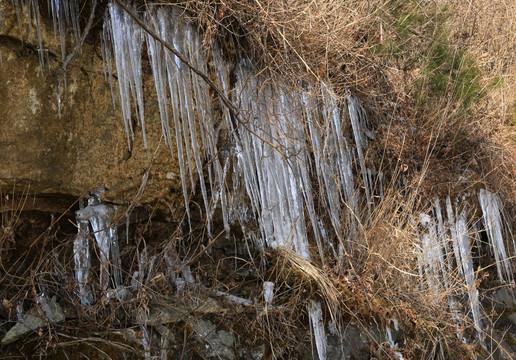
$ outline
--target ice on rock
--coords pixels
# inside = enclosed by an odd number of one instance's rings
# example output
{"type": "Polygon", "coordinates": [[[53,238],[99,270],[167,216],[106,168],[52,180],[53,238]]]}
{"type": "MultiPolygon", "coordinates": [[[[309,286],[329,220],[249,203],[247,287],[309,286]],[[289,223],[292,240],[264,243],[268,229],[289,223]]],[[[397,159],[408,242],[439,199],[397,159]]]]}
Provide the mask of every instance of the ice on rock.
{"type": "MultiPolygon", "coordinates": [[[[134,140],[133,115],[139,122],[145,146],[146,143],[142,64],[142,50],[146,49],[153,76],[163,136],[173,156],[177,157],[188,220],[190,195],[196,191],[201,193],[208,235],[212,235],[212,216],[220,209],[227,237],[232,224],[241,223],[245,239],[251,239],[263,254],[265,246],[291,249],[309,262],[316,253],[324,268],[328,252],[342,262],[359,228],[360,220],[372,214],[379,198],[384,196],[384,175],[370,166],[366,158],[367,142],[373,135],[367,128],[366,112],[356,97],[349,95],[340,100],[329,83],[307,83],[287,84],[270,81],[264,72],[257,74],[250,61],[243,58],[231,66],[216,43],[206,47],[198,30],[171,6],[148,5],[145,14],[132,11],[168,45],[183,55],[194,68],[205,74],[212,70],[218,88],[239,109],[238,116],[231,113],[222,99],[218,99],[221,116],[213,115],[211,90],[208,84],[164,45],[143,29],[122,7],[112,0],[108,7],[101,43],[104,71],[111,85],[114,105],[113,80],[115,62],[119,100],[129,148],[134,140]],[[308,238],[313,239],[317,248],[311,252],[308,238]],[[258,223],[258,230],[251,230],[250,222],[258,223]]],[[[483,329],[470,242],[472,238],[465,198],[453,201],[448,196],[444,202],[434,198],[432,212],[419,214],[418,228],[421,244],[420,273],[431,292],[448,294],[451,287],[452,272],[457,272],[466,285],[471,316],[480,339],[483,329]]],[[[90,238],[95,238],[100,259],[100,289],[121,288],[122,278],[117,229],[112,222],[115,209],[93,196],[86,207],[76,212],[78,232],[73,247],[77,291],[83,305],[90,305],[95,301],[88,279],[91,272],[90,238]]],[[[509,252],[505,245],[510,229],[504,228],[499,198],[488,190],[480,190],[478,198],[482,212],[482,221],[495,259],[500,283],[514,283],[514,276],[509,252]]],[[[71,25],[76,44],[81,36],[78,0],[49,0],[49,11],[54,22],[54,32],[60,36],[62,58],[67,57],[65,35],[71,25]]],[[[171,278],[179,293],[196,282],[191,271],[172,249],[165,249],[165,259],[171,278]]],[[[35,23],[41,67],[46,64],[48,53],[44,48],[38,0],[25,1],[13,0],[19,20],[22,9],[27,11],[30,23],[35,23]]],[[[320,360],[326,359],[326,338],[321,302],[312,300],[307,307],[320,360]]],[[[144,248],[139,259],[139,269],[133,273],[132,287],[136,290],[151,279],[155,258],[148,259],[144,248]]],[[[460,303],[453,295],[446,295],[454,319],[460,328],[460,303]]],[[[264,302],[269,305],[273,300],[274,282],[263,282],[264,302]]],[[[150,357],[147,327],[143,326],[146,356],[150,357]]],[[[395,347],[390,328],[386,328],[391,346],[395,347]]]]}
{"type": "MultiPolygon", "coordinates": [[[[264,245],[274,248],[283,247],[295,250],[303,258],[310,260],[309,237],[314,239],[321,262],[325,265],[325,253],[329,251],[342,259],[359,226],[359,219],[373,211],[378,198],[383,198],[383,173],[366,166],[367,139],[373,136],[367,129],[367,117],[364,109],[356,98],[349,95],[340,102],[329,84],[272,84],[264,75],[256,74],[249,61],[243,58],[231,68],[217,44],[210,46],[211,54],[207,54],[197,30],[172,9],[150,5],[143,21],[201,72],[208,73],[207,60],[211,57],[217,86],[239,109],[239,119],[234,119],[222,100],[218,98],[222,116],[219,122],[212,121],[209,86],[161,43],[148,34],[141,34],[128,15],[112,3],[110,7],[111,27],[105,38],[113,43],[113,55],[104,50],[108,70],[111,55],[115,60],[119,76],[118,82],[124,119],[129,119],[132,100],[143,127],[143,103],[140,107],[141,89],[140,61],[142,44],[145,40],[157,95],[163,135],[178,161],[185,204],[188,213],[189,194],[200,188],[206,214],[208,233],[211,233],[211,216],[220,207],[224,226],[228,231],[233,223],[240,222],[247,236],[263,250],[264,245]],[[325,208],[333,234],[332,238],[316,210],[312,185],[315,180],[318,186],[321,205],[325,208]],[[246,224],[254,218],[259,226],[257,231],[247,231],[246,224]],[[356,175],[361,175],[361,187],[356,185],[356,175]],[[360,206],[363,194],[366,214],[360,206]],[[353,140],[347,137],[349,125],[353,140]],[[222,138],[224,146],[219,149],[222,138]]],[[[468,238],[460,233],[468,230],[462,212],[456,214],[450,199],[446,198],[446,222],[437,198],[433,214],[421,216],[422,240],[421,270],[433,291],[448,287],[448,272],[457,267],[468,285],[474,323],[479,324],[480,314],[477,304],[468,238]]],[[[192,274],[176,257],[169,253],[165,258],[178,291],[195,281],[192,274]]],[[[308,307],[312,323],[322,322],[321,303],[314,302],[308,307]]],[[[324,327],[313,326],[320,357],[324,357],[324,327]]],[[[264,283],[264,300],[270,301],[270,284],[264,283]]],[[[130,124],[125,120],[129,139],[134,134],[130,124]]],[[[449,297],[450,308],[457,307],[455,299],[449,297]]],[[[143,282],[142,268],[137,274],[143,282]]]]}
{"type": "Polygon", "coordinates": [[[78,283],[79,291],[83,305],[88,305],[92,299],[91,294],[87,285],[87,279],[90,267],[91,261],[89,249],[89,233],[93,234],[97,243],[100,260],[100,281],[101,289],[107,290],[112,279],[112,287],[117,288],[122,285],[122,279],[120,255],[118,241],[117,228],[112,222],[116,209],[100,202],[97,196],[92,196],[88,201],[88,206],[76,212],[76,219],[79,225],[78,230],[79,232],[74,243],[74,255],[76,274],[76,279],[78,283]]]}

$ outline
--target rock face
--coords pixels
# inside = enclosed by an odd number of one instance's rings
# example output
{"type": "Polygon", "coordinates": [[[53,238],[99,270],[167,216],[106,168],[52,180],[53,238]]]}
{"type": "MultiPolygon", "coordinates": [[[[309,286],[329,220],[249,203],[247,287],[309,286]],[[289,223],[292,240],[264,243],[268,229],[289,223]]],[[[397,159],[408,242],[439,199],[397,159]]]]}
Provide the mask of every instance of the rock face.
{"type": "MultiPolygon", "coordinates": [[[[100,47],[98,43],[89,43],[87,38],[82,50],[75,55],[66,68],[66,78],[62,69],[61,52],[58,38],[54,37],[52,22],[43,15],[42,37],[44,45],[49,51],[48,61],[42,74],[39,62],[37,38],[33,26],[31,35],[26,24],[19,27],[15,11],[10,2],[1,2],[0,7],[0,160],[0,192],[9,193],[16,187],[36,196],[53,195],[66,195],[76,198],[91,190],[106,188],[103,199],[120,204],[128,203],[135,198],[145,173],[150,172],[139,202],[164,199],[174,208],[183,208],[178,166],[163,140],[157,106],[152,93],[154,86],[151,76],[146,76],[146,118],[148,147],[144,149],[141,131],[135,118],[135,135],[130,152],[118,105],[113,107],[112,95],[109,82],[104,77],[100,47]]],[[[98,41],[98,34],[91,34],[92,41],[98,41]]],[[[116,103],[118,89],[114,88],[113,92],[116,103]]],[[[75,44],[67,44],[70,52],[75,44]]],[[[116,85],[116,73],[112,82],[116,85]]]]}
{"type": "Polygon", "coordinates": [[[44,299],[40,304],[41,311],[39,313],[36,309],[32,309],[29,313],[24,316],[22,320],[15,324],[6,334],[2,339],[0,344],[7,345],[16,341],[25,335],[42,327],[50,323],[58,323],[65,320],[65,315],[60,305],[53,299],[44,299]]]}

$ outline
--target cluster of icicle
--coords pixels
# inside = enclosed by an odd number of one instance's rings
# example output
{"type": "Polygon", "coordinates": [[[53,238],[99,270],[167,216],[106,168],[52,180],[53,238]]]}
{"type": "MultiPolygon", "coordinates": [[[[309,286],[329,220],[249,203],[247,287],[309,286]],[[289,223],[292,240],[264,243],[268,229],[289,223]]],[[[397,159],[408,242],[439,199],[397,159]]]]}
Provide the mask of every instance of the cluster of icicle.
{"type": "Polygon", "coordinates": [[[91,235],[95,238],[99,254],[100,266],[100,289],[105,291],[109,288],[116,289],[120,289],[122,282],[122,277],[119,246],[118,242],[117,227],[112,222],[116,209],[101,202],[97,196],[93,195],[88,201],[88,205],[80,209],[76,212],[76,217],[78,233],[74,242],[74,247],[73,251],[74,255],[76,281],[78,286],[78,294],[82,304],[86,306],[91,305],[94,300],[94,294],[88,281],[89,274],[91,267],[91,260],[89,239],[91,235]]]}
{"type": "MultiPolygon", "coordinates": [[[[111,3],[105,25],[103,54],[109,79],[112,71],[110,64],[113,58],[116,64],[122,112],[130,146],[134,133],[130,120],[132,102],[144,133],[144,117],[141,66],[141,50],[146,42],[159,104],[163,134],[179,163],[185,202],[189,193],[195,191],[195,178],[199,179],[209,230],[211,232],[211,218],[216,208],[220,207],[226,230],[236,221],[244,227],[244,231],[258,246],[285,247],[293,249],[306,260],[311,260],[308,239],[309,226],[316,242],[320,261],[325,264],[325,253],[332,253],[335,259],[342,259],[347,238],[352,237],[360,217],[359,193],[354,177],[360,173],[366,212],[371,212],[376,197],[382,197],[382,174],[367,168],[364,154],[369,134],[365,112],[356,98],[347,95],[344,103],[337,101],[330,84],[296,84],[290,87],[274,84],[256,73],[249,61],[243,58],[234,66],[235,84],[230,84],[230,66],[219,47],[213,44],[210,49],[202,46],[198,30],[171,8],[152,7],[140,18],[156,33],[203,73],[208,73],[208,62],[211,58],[218,86],[242,112],[237,124],[221,100],[219,105],[223,110],[222,121],[214,121],[208,85],[185,64],[140,27],[133,18],[117,5],[111,3]],[[315,176],[332,229],[325,228],[315,208],[312,186],[315,176]],[[250,232],[245,227],[253,218],[259,225],[259,232],[250,232]],[[332,244],[325,234],[329,229],[343,242],[332,244]],[[223,131],[230,137],[222,149],[216,148],[223,131]],[[232,169],[231,182],[227,178],[230,165],[232,169]],[[346,136],[348,128],[352,135],[352,140],[346,136]]],[[[425,274],[428,286],[437,291],[442,287],[448,288],[451,269],[458,268],[466,283],[472,317],[478,333],[482,333],[481,313],[475,281],[466,211],[447,199],[446,204],[448,220],[444,221],[438,199],[435,203],[434,217],[426,215],[420,218],[426,230],[422,237],[421,275],[425,274]]],[[[478,193],[485,227],[496,259],[500,281],[513,282],[509,259],[504,247],[498,201],[493,193],[483,190],[478,193]]],[[[320,302],[312,301],[308,307],[319,358],[326,359],[326,332],[320,302]]],[[[450,310],[460,323],[458,300],[449,295],[450,310]]],[[[272,302],[273,284],[265,283],[266,303],[272,302]]]]}
{"type": "MultiPolygon", "coordinates": [[[[503,284],[510,284],[514,282],[513,272],[504,242],[503,233],[503,220],[498,197],[490,191],[481,189],[478,194],[478,202],[482,211],[481,219],[472,218],[472,214],[467,213],[471,210],[471,203],[475,201],[464,196],[453,203],[448,196],[445,201],[445,216],[438,198],[434,199],[433,210],[431,214],[420,214],[419,221],[424,230],[420,236],[422,245],[419,260],[420,267],[419,271],[421,276],[425,278],[428,288],[436,294],[446,294],[450,310],[458,326],[462,322],[459,311],[461,306],[456,296],[461,295],[451,292],[453,277],[458,273],[453,270],[458,269],[459,276],[466,285],[466,293],[469,305],[469,311],[462,311],[470,313],[477,333],[477,338],[483,343],[485,336],[478,290],[476,286],[476,279],[473,261],[475,255],[482,256],[482,249],[486,247],[481,242],[480,232],[484,230],[489,243],[487,246],[491,255],[495,257],[498,276],[498,280],[503,284]],[[471,239],[475,239],[476,254],[474,254],[471,245],[471,239]]],[[[457,325],[458,337],[464,337],[457,325]]]]}
{"type": "MultiPolygon", "coordinates": [[[[201,72],[208,73],[208,59],[212,60],[218,86],[242,112],[237,124],[221,100],[222,121],[214,121],[208,85],[187,66],[143,29],[125,10],[113,3],[109,7],[109,14],[104,25],[103,52],[107,77],[112,78],[112,60],[116,63],[120,104],[129,146],[134,136],[131,119],[131,103],[145,133],[141,62],[141,53],[145,41],[152,69],[161,117],[162,131],[172,153],[178,158],[185,201],[198,182],[203,197],[209,232],[211,232],[211,217],[217,208],[221,209],[225,228],[229,230],[235,221],[242,225],[246,233],[258,246],[283,247],[294,249],[301,257],[310,260],[308,227],[312,228],[321,262],[325,261],[324,253],[331,251],[337,259],[344,254],[343,241],[334,247],[325,237],[327,231],[315,209],[312,188],[312,173],[316,174],[331,221],[331,225],[340,238],[351,235],[344,228],[356,228],[354,221],[359,211],[354,174],[361,173],[368,205],[372,204],[374,173],[366,168],[364,156],[367,133],[364,129],[365,111],[355,97],[347,96],[345,104],[337,102],[330,85],[323,83],[315,85],[297,84],[294,89],[272,84],[256,74],[249,61],[242,59],[235,67],[236,84],[230,84],[230,66],[223,58],[222,50],[215,45],[210,48],[203,47],[198,30],[171,8],[151,7],[141,16],[141,20],[201,72]],[[255,234],[244,228],[252,219],[258,222],[260,230],[255,234]],[[223,149],[216,148],[222,133],[230,138],[223,149]],[[346,136],[346,128],[352,128],[354,147],[346,136]],[[231,181],[227,180],[229,166],[233,168],[231,181]],[[343,218],[348,219],[348,224],[341,223],[343,218]]],[[[319,358],[326,359],[326,338],[321,303],[312,300],[308,309],[314,330],[319,358]]],[[[265,284],[267,302],[272,302],[272,284],[265,284]]]]}

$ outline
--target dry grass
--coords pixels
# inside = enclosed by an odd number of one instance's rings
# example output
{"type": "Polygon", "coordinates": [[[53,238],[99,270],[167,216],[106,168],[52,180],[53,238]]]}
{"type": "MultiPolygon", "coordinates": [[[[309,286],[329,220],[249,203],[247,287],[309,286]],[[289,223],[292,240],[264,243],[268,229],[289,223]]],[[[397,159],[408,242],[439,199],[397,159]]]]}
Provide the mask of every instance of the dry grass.
{"type": "MultiPolygon", "coordinates": [[[[311,1],[237,1],[212,1],[208,7],[205,2],[186,2],[185,6],[195,14],[196,19],[206,30],[206,42],[216,40],[222,28],[235,36],[242,47],[234,51],[242,51],[244,56],[254,58],[260,66],[264,66],[275,72],[294,74],[302,74],[317,78],[326,78],[335,72],[342,72],[347,65],[355,69],[359,63],[366,74],[368,67],[374,67],[373,62],[367,59],[368,44],[365,38],[370,32],[377,15],[373,2],[360,1],[351,3],[328,0],[315,2],[311,1]]],[[[359,82],[368,81],[349,70],[345,70],[350,76],[348,80],[352,84],[352,78],[359,82]]]]}
{"type": "Polygon", "coordinates": [[[509,1],[500,0],[487,3],[482,1],[471,1],[467,6],[458,4],[457,14],[452,20],[453,38],[455,42],[462,44],[474,56],[483,72],[483,83],[485,87],[494,82],[496,86],[489,91],[485,100],[478,106],[477,127],[479,140],[482,150],[479,155],[479,161],[482,165],[483,173],[492,187],[503,194],[505,200],[514,203],[516,196],[516,184],[514,180],[514,174],[516,170],[516,136],[515,132],[516,106],[516,3],[509,1]]]}
{"type": "Polygon", "coordinates": [[[504,0],[486,3],[481,0],[465,2],[451,0],[434,2],[387,0],[365,1],[238,1],[187,1],[180,3],[205,30],[205,43],[220,42],[230,57],[243,56],[253,58],[259,71],[292,83],[330,81],[338,95],[348,90],[359,95],[369,113],[369,117],[378,129],[377,140],[369,155],[371,161],[382,161],[386,172],[394,168],[393,159],[405,166],[414,179],[419,176],[422,163],[428,161],[427,179],[421,188],[429,198],[449,187],[452,192],[461,192],[480,180],[514,199],[516,188],[511,179],[515,170],[514,121],[515,27],[514,4],[504,0]],[[462,175],[460,168],[477,172],[478,177],[466,183],[457,184],[457,179],[462,175]]]}

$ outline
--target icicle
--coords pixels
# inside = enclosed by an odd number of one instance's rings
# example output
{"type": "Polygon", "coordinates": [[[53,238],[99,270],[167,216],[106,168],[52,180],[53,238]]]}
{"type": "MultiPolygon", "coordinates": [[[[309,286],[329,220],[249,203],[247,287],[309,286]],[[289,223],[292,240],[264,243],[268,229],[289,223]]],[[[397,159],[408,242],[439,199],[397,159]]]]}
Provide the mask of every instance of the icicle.
{"type": "Polygon", "coordinates": [[[187,266],[183,266],[182,270],[182,274],[186,284],[193,285],[195,282],[195,280],[191,272],[191,269],[189,265],[185,265],[187,266]]]}
{"type": "Polygon", "coordinates": [[[74,242],[73,253],[74,251],[75,271],[76,279],[78,287],[78,294],[82,305],[87,306],[91,305],[93,301],[93,295],[87,282],[91,265],[91,260],[89,248],[89,224],[88,226],[89,218],[90,217],[86,216],[81,217],[79,213],[77,220],[78,233],[74,242]]]}
{"type": "Polygon", "coordinates": [[[20,4],[20,1],[22,0],[12,0],[13,3],[15,8],[17,21],[18,25],[19,35],[23,42],[23,34],[21,24],[21,8],[22,4],[20,4]]]}
{"type": "Polygon", "coordinates": [[[131,149],[131,140],[134,140],[134,132],[131,119],[131,98],[133,99],[136,109],[136,114],[141,123],[144,146],[147,147],[145,128],[141,66],[141,51],[144,37],[140,26],[121,8],[116,3],[111,3],[109,7],[111,31],[111,37],[118,77],[118,82],[122,112],[122,116],[127,136],[129,149],[131,149]]]}
{"type": "Polygon", "coordinates": [[[45,54],[48,50],[43,47],[42,28],[41,30],[42,25],[40,17],[39,5],[38,0],[32,0],[32,5],[33,13],[36,24],[36,29],[38,41],[38,51],[40,66],[42,77],[44,77],[44,73],[45,61],[46,57],[45,54]]]}
{"type": "Polygon", "coordinates": [[[450,198],[447,196],[446,202],[447,214],[448,218],[448,222],[451,234],[451,241],[457,264],[457,268],[459,269],[461,276],[464,276],[461,261],[460,251],[457,240],[458,236],[454,214],[450,198]]]}
{"type": "Polygon", "coordinates": [[[165,260],[167,267],[168,273],[170,274],[172,282],[176,285],[176,290],[178,294],[182,293],[182,292],[187,285],[190,286],[195,284],[195,279],[193,276],[189,265],[183,265],[178,255],[173,246],[172,242],[170,242],[167,247],[165,251],[165,260]],[[182,277],[178,274],[181,273],[182,277]]]}
{"type": "MultiPolygon", "coordinates": [[[[162,44],[154,39],[150,34],[146,33],[147,47],[155,85],[163,135],[166,143],[169,145],[171,153],[173,154],[172,140],[170,131],[167,98],[167,89],[165,68],[164,63],[167,60],[163,57],[165,55],[162,44]]],[[[166,15],[164,9],[160,8],[156,11],[148,12],[148,16],[146,19],[146,23],[159,33],[160,30],[157,24],[153,23],[153,21],[163,22],[166,15]]]]}
{"type": "Polygon", "coordinates": [[[171,337],[171,330],[165,326],[164,326],[162,331],[161,332],[161,341],[160,348],[161,346],[160,355],[160,360],[168,360],[169,358],[168,354],[170,346],[169,343],[169,337],[171,337]]]}
{"type": "Polygon", "coordinates": [[[103,63],[104,76],[110,85],[110,90],[112,99],[113,107],[114,109],[116,106],[115,95],[113,83],[113,68],[112,64],[113,58],[111,46],[112,42],[112,29],[110,25],[109,20],[108,13],[106,13],[104,20],[102,36],[101,41],[101,52],[103,63]]]}
{"type": "Polygon", "coordinates": [[[327,356],[327,345],[325,329],[321,305],[321,303],[312,299],[308,305],[308,309],[314,333],[315,341],[319,360],[326,360],[327,356]]]}
{"type": "Polygon", "coordinates": [[[435,212],[437,220],[437,230],[439,242],[441,247],[440,254],[441,267],[442,275],[444,280],[445,286],[448,286],[448,269],[452,269],[453,265],[452,260],[452,251],[450,247],[450,242],[447,235],[445,227],[445,223],[442,212],[439,199],[435,198],[434,200],[435,212]],[[446,264],[444,259],[446,259],[446,264]]]}
{"type": "Polygon", "coordinates": [[[24,309],[23,306],[23,300],[19,300],[19,301],[16,307],[16,311],[17,319],[18,321],[22,321],[24,319],[25,315],[24,309]]]}
{"type": "Polygon", "coordinates": [[[79,11],[79,4],[77,0],[65,0],[65,4],[67,4],[67,6],[69,13],[69,21],[71,22],[74,36],[76,44],[77,42],[78,44],[80,40],[81,28],[80,30],[79,11]]]}
{"type": "Polygon", "coordinates": [[[379,174],[378,181],[379,179],[380,195],[380,199],[383,200],[384,198],[384,192],[383,181],[383,177],[384,175],[382,171],[380,171],[379,174]]]}
{"type": "Polygon", "coordinates": [[[485,189],[481,189],[478,196],[483,215],[483,221],[490,244],[492,246],[496,262],[498,277],[501,283],[512,283],[514,280],[513,271],[511,266],[510,259],[506,251],[502,234],[502,221],[498,198],[495,194],[485,189]]]}
{"type": "Polygon", "coordinates": [[[62,60],[66,59],[66,21],[65,8],[67,8],[67,1],[61,0],[52,0],[50,2],[52,13],[54,28],[54,33],[56,36],[57,32],[56,26],[57,26],[59,33],[61,49],[62,60]]]}
{"type": "MultiPolygon", "coordinates": [[[[5,17],[2,11],[0,11],[0,33],[3,33],[3,29],[5,24],[5,17]]],[[[2,52],[0,48],[0,66],[2,66],[2,52]]]]}
{"type": "Polygon", "coordinates": [[[110,224],[109,221],[110,216],[109,216],[107,208],[105,205],[100,204],[95,206],[95,210],[91,205],[93,213],[89,220],[98,245],[101,265],[100,270],[100,283],[103,290],[107,289],[109,285],[109,281],[110,273],[109,269],[110,249],[111,249],[110,242],[110,238],[108,234],[110,224]]]}
{"type": "Polygon", "coordinates": [[[149,332],[147,326],[143,325],[140,326],[140,327],[142,331],[142,340],[144,352],[144,355],[145,359],[152,359],[155,357],[151,357],[151,352],[150,337],[149,332]]]}
{"type": "MultiPolygon", "coordinates": [[[[390,348],[393,349],[397,347],[399,345],[395,343],[395,342],[394,338],[392,334],[392,330],[387,324],[386,329],[387,338],[390,344],[390,348]]],[[[389,320],[393,323],[395,331],[399,331],[399,325],[397,319],[393,318],[389,320]]],[[[394,355],[400,360],[404,360],[403,355],[398,351],[393,351],[394,355]]]]}
{"type": "Polygon", "coordinates": [[[138,271],[134,271],[131,280],[131,289],[134,293],[135,292],[140,288],[141,288],[141,284],[139,280],[140,276],[138,271]]]}
{"type": "Polygon", "coordinates": [[[453,239],[453,242],[458,244],[460,252],[460,257],[457,262],[462,264],[463,275],[466,283],[474,325],[478,334],[479,340],[483,341],[483,327],[481,321],[481,313],[478,295],[478,291],[475,284],[475,274],[471,255],[471,251],[469,233],[467,226],[466,212],[463,210],[459,212],[457,210],[456,229],[456,238],[453,239]]]}
{"type": "MultiPolygon", "coordinates": [[[[118,233],[116,225],[110,224],[110,228],[109,226],[108,234],[110,242],[111,260],[111,265],[113,276],[112,274],[113,280],[113,284],[116,289],[122,286],[122,269],[120,253],[118,239],[118,233]]],[[[114,207],[114,213],[116,214],[118,208],[114,207]]]]}
{"type": "Polygon", "coordinates": [[[266,305],[271,305],[272,303],[274,292],[274,288],[275,284],[273,282],[267,281],[263,283],[264,294],[263,292],[264,300],[266,305]]]}
{"type": "Polygon", "coordinates": [[[436,228],[435,223],[431,217],[428,214],[420,213],[420,222],[422,226],[426,228],[426,232],[421,235],[423,258],[423,266],[428,284],[429,289],[434,293],[438,295],[440,288],[440,283],[439,279],[441,274],[442,262],[441,263],[442,257],[439,253],[441,249],[441,247],[437,240],[436,228]]]}
{"type": "MultiPolygon", "coordinates": [[[[324,123],[320,126],[323,131],[319,131],[316,127],[309,122],[309,126],[316,165],[316,170],[319,180],[323,187],[328,202],[331,221],[338,238],[343,238],[344,233],[341,222],[343,211],[348,214],[347,218],[349,233],[347,237],[351,238],[357,229],[356,219],[359,215],[358,204],[358,199],[355,193],[352,165],[353,161],[353,156],[348,144],[336,98],[330,85],[322,83],[321,87],[322,95],[322,112],[324,123]],[[345,201],[345,210],[341,209],[342,197],[345,201]]],[[[339,242],[340,263],[344,254],[343,243],[339,242]]]]}
{"type": "Polygon", "coordinates": [[[364,111],[359,104],[356,99],[350,96],[347,96],[348,105],[348,109],[350,120],[352,127],[357,151],[364,184],[366,198],[368,207],[371,213],[371,197],[369,180],[367,176],[367,171],[365,163],[364,148],[366,141],[363,136],[363,132],[362,125],[364,115],[364,111]]]}

